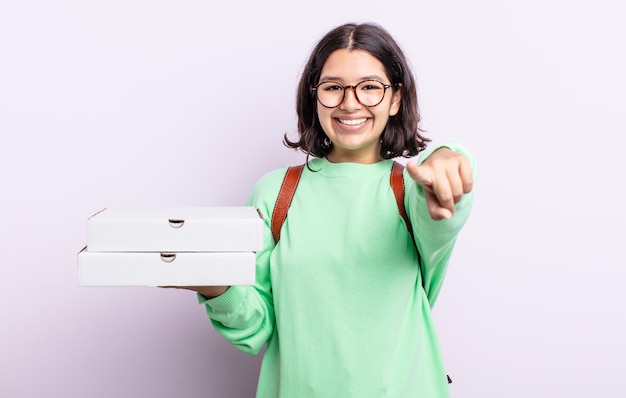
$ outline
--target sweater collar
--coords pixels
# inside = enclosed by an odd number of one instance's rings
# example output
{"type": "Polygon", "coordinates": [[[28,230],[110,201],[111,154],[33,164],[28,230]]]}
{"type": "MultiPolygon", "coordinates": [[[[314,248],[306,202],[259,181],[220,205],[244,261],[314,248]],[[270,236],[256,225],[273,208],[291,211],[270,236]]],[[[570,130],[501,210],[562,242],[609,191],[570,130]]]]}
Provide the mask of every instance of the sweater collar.
{"type": "Polygon", "coordinates": [[[319,174],[325,177],[336,178],[375,177],[380,177],[390,173],[393,160],[382,160],[376,163],[370,164],[366,164],[347,162],[333,163],[324,158],[316,158],[309,161],[309,164],[313,170],[319,170],[319,174]]]}

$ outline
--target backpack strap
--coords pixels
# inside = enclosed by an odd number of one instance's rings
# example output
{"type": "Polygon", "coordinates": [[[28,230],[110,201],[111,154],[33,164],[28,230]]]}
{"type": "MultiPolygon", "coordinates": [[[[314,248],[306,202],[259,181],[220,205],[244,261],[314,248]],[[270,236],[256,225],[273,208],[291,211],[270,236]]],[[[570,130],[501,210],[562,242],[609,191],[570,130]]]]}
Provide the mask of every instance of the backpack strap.
{"type": "Polygon", "coordinates": [[[393,190],[399,212],[401,216],[404,220],[410,235],[413,239],[413,232],[411,223],[409,221],[406,211],[404,203],[405,189],[403,175],[404,166],[400,163],[396,161],[394,161],[392,168],[390,179],[390,184],[393,190]]]}
{"type": "Polygon", "coordinates": [[[394,161],[390,178],[390,184],[393,190],[399,212],[405,223],[416,252],[422,285],[424,288],[424,280],[421,257],[419,250],[416,244],[413,229],[407,214],[404,203],[405,189],[403,174],[404,167],[401,163],[394,161]]]}
{"type": "Polygon", "coordinates": [[[271,220],[271,229],[275,244],[277,244],[280,238],[280,232],[285,220],[299,181],[304,165],[304,164],[296,166],[292,166],[288,168],[284,178],[276,201],[271,220]]]}
{"type": "MultiPolygon", "coordinates": [[[[401,217],[404,219],[406,225],[416,252],[422,287],[425,289],[421,256],[418,248],[416,244],[413,231],[412,226],[408,218],[404,204],[405,189],[403,175],[404,166],[401,163],[394,161],[390,178],[390,184],[392,188],[401,217]]],[[[452,380],[449,375],[446,375],[448,384],[452,383],[452,380]]]]}

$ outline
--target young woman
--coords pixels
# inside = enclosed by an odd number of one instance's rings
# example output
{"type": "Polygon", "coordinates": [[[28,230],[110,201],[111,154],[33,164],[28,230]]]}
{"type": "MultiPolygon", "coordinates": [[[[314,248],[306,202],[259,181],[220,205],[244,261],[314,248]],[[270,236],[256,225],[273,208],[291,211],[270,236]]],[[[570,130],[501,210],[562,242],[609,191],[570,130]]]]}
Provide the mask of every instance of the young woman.
{"type": "Polygon", "coordinates": [[[261,398],[355,397],[362,398],[448,397],[448,383],[430,311],[441,288],[453,246],[471,208],[474,161],[460,145],[452,144],[422,152],[418,163],[410,161],[404,172],[405,207],[414,235],[414,240],[400,214],[389,179],[395,156],[413,157],[424,150],[428,140],[420,134],[415,82],[402,51],[386,30],[374,24],[344,24],[327,33],[314,48],[300,81],[297,102],[299,140],[291,141],[285,136],[286,145],[306,152],[307,161],[276,245],[269,225],[286,169],[270,172],[257,183],[247,204],[259,208],[267,224],[264,249],[257,254],[257,281],[255,286],[194,287],[216,330],[232,343],[247,353],[256,354],[266,345],[257,394],[261,398]]]}

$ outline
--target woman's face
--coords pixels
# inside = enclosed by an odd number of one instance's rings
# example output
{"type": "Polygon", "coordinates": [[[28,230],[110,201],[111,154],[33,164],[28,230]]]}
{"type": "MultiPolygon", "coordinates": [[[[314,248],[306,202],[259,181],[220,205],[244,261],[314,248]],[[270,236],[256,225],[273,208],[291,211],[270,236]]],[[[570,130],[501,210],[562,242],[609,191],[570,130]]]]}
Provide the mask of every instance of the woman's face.
{"type": "MultiPolygon", "coordinates": [[[[327,157],[330,162],[343,162],[374,163],[380,161],[380,136],[385,127],[390,116],[396,115],[400,108],[401,92],[390,88],[386,90],[382,102],[375,106],[369,107],[363,105],[357,100],[354,90],[346,87],[343,101],[336,108],[326,108],[317,101],[317,114],[321,125],[324,131],[333,144],[331,151],[327,157]]],[[[333,52],[326,61],[322,69],[319,83],[330,81],[336,82],[340,85],[355,85],[364,80],[376,80],[386,84],[392,83],[386,75],[383,64],[368,52],[361,50],[354,50],[340,49],[333,52]]]]}

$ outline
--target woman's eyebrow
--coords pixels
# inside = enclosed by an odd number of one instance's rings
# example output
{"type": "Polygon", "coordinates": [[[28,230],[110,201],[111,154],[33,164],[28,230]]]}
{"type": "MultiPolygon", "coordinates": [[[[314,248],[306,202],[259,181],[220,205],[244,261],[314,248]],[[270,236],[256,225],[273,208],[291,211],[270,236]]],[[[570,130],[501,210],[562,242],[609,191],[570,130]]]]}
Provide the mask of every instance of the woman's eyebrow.
{"type": "Polygon", "coordinates": [[[323,81],[333,81],[342,82],[342,79],[338,77],[334,76],[321,76],[320,78],[320,82],[323,81]]]}
{"type": "MultiPolygon", "coordinates": [[[[363,76],[358,79],[359,80],[355,82],[355,84],[361,81],[370,80],[375,80],[382,81],[386,80],[382,77],[374,74],[374,75],[363,76]]],[[[345,81],[341,78],[337,76],[321,76],[319,82],[330,81],[343,82],[345,81]]]]}

